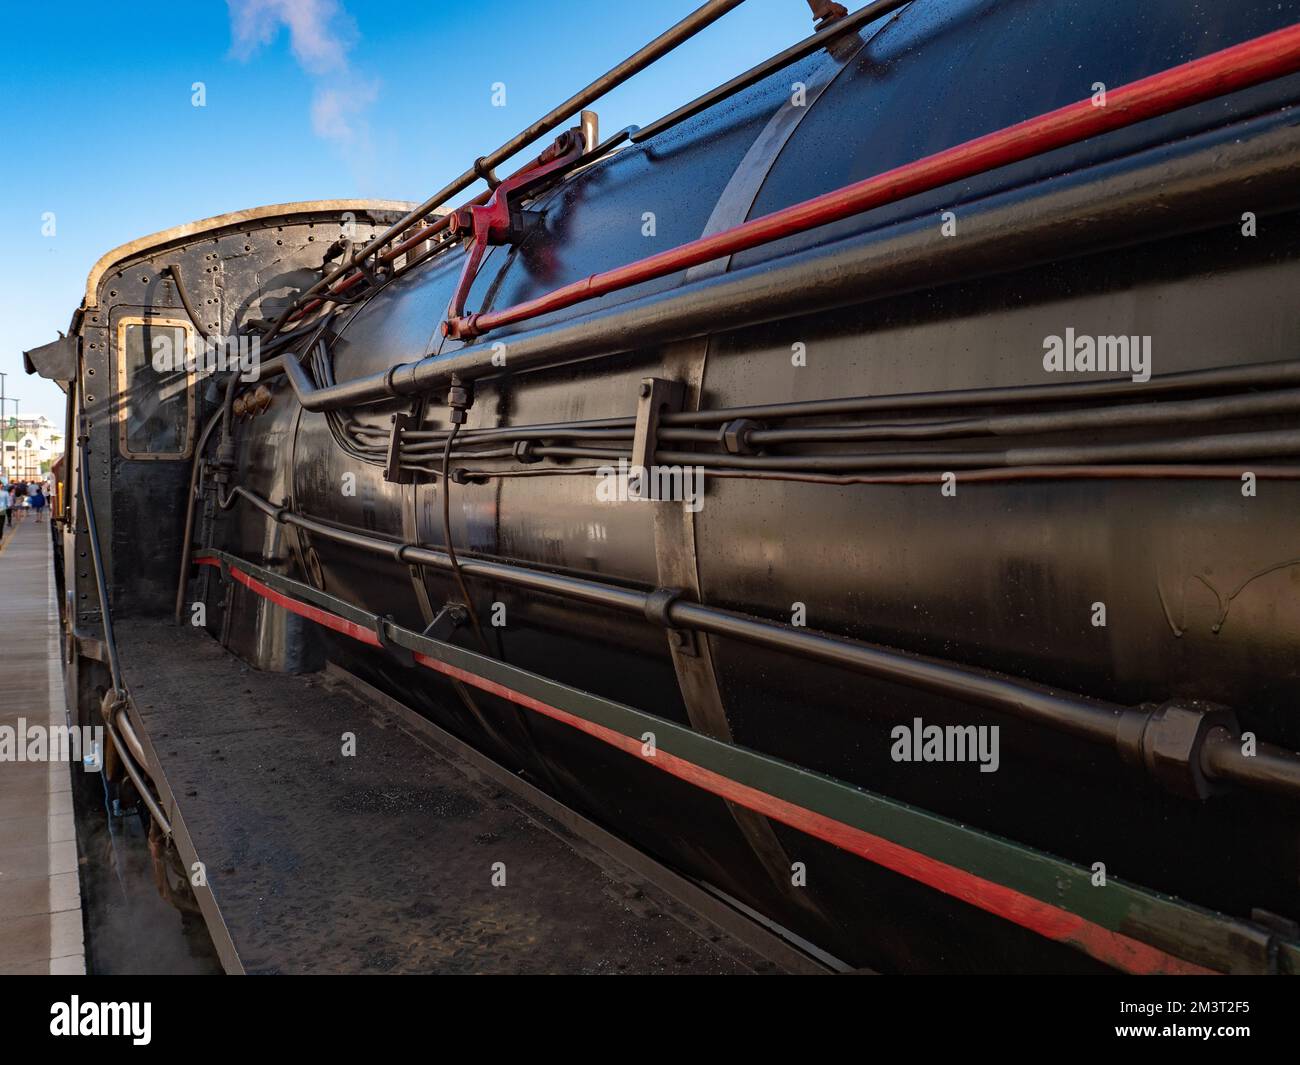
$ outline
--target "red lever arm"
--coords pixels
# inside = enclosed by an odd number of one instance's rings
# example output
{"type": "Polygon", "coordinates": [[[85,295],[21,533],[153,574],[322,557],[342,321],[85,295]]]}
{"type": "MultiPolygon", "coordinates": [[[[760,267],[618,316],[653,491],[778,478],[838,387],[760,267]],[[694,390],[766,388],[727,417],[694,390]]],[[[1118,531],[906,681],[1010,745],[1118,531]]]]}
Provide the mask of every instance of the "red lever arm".
{"type": "Polygon", "coordinates": [[[473,328],[477,314],[464,315],[465,304],[488,247],[511,242],[518,237],[511,225],[511,196],[517,199],[524,190],[534,187],[548,176],[574,162],[588,149],[582,129],[576,127],[565,132],[530,165],[523,168],[497,185],[487,202],[481,205],[468,205],[451,213],[448,224],[452,233],[470,234],[470,243],[458,282],[441,329],[445,336],[460,339],[477,335],[473,328]]]}

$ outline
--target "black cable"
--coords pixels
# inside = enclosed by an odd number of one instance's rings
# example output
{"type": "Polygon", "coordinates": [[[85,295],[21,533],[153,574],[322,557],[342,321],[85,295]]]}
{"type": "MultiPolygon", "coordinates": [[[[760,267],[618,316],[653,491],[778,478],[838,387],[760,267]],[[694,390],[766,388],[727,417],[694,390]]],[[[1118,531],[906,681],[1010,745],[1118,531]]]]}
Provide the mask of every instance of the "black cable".
{"type": "MultiPolygon", "coordinates": [[[[1291,413],[1300,407],[1300,389],[1274,390],[1209,398],[1100,406],[1074,410],[868,423],[864,425],[770,427],[770,422],[825,414],[837,407],[840,413],[866,413],[882,402],[896,408],[968,405],[974,400],[1060,399],[1062,386],[1033,386],[1020,388],[805,401],[793,404],[733,408],[664,416],[659,438],[664,443],[721,443],[724,422],[763,412],[769,421],[754,427],[747,438],[753,446],[864,441],[933,440],[1196,423],[1291,413]],[[674,427],[683,417],[717,422],[717,427],[674,427]]],[[[632,436],[634,418],[607,418],[571,422],[466,430],[458,438],[462,444],[531,440],[543,442],[531,452],[537,457],[618,458],[621,451],[595,448],[556,448],[554,441],[619,443],[632,436]]],[[[1213,387],[1300,385],[1300,361],[1167,375],[1152,382],[1156,392],[1213,387]]],[[[386,463],[388,432],[346,419],[338,442],[354,457],[375,466],[386,463]]],[[[420,460],[436,458],[446,440],[446,430],[415,430],[403,435],[402,466],[415,472],[436,473],[420,460]]],[[[708,464],[753,468],[797,468],[805,464],[793,456],[772,456],[776,462],[750,455],[735,463],[722,455],[710,457],[708,464]]],[[[1117,382],[1069,384],[1070,398],[1110,394],[1117,382]]],[[[854,468],[844,457],[817,456],[808,468],[854,468]]],[[[965,467],[1003,463],[1002,458],[977,453],[964,459],[965,467]]],[[[1139,451],[1111,457],[1105,461],[1148,461],[1156,456],[1139,451]]],[[[881,466],[883,452],[861,457],[866,468],[881,466]]],[[[507,452],[486,450],[476,454],[480,458],[507,458],[507,452]]],[[[1037,465],[1039,460],[1016,454],[1014,465],[1037,465]]],[[[922,461],[939,464],[945,456],[930,452],[922,461]]],[[[1071,455],[1072,462],[1087,463],[1097,456],[1071,455]]],[[[332,374],[316,375],[321,385],[333,384],[332,374]]],[[[1204,453],[1181,456],[1204,461],[1215,457],[1204,453]]],[[[961,466],[964,460],[953,456],[950,461],[961,466]]]]}
{"type": "Polygon", "coordinates": [[[467,587],[452,541],[450,517],[450,489],[451,483],[449,466],[452,446],[460,426],[460,422],[453,422],[451,431],[448,435],[443,453],[442,466],[443,523],[444,539],[449,562],[468,612],[474,630],[486,653],[491,655],[491,649],[482,631],[478,617],[467,587]]]}
{"type": "Polygon", "coordinates": [[[203,324],[189,297],[188,293],[184,286],[179,265],[172,263],[164,267],[170,276],[184,310],[202,339],[209,344],[215,343],[203,324]]]}

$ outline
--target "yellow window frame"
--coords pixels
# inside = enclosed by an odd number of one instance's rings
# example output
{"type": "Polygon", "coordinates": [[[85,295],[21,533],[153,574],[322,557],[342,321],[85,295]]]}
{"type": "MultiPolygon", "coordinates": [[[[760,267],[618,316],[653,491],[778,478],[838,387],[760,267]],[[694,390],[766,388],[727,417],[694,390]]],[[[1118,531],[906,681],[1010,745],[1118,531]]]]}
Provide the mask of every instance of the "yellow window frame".
{"type": "Polygon", "coordinates": [[[195,331],[189,319],[155,316],[128,316],[118,320],[116,333],[117,413],[119,451],[124,458],[142,461],[176,461],[189,459],[193,451],[197,417],[195,390],[197,378],[195,354],[195,331]],[[146,326],[183,329],[185,337],[185,351],[186,367],[183,387],[186,395],[187,415],[185,426],[184,448],[180,451],[152,452],[132,451],[129,443],[128,418],[130,411],[129,377],[126,362],[126,343],[127,329],[133,326],[146,326]]]}

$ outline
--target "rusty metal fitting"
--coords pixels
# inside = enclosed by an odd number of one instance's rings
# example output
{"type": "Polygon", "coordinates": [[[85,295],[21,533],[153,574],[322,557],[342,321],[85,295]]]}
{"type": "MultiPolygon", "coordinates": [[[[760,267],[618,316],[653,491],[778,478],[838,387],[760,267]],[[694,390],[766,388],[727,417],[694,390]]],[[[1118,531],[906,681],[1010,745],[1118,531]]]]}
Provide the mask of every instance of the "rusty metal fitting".
{"type": "Polygon", "coordinates": [[[441,326],[442,335],[450,339],[471,339],[480,335],[477,326],[478,313],[472,313],[465,316],[446,319],[441,326]]]}
{"type": "Polygon", "coordinates": [[[584,140],[582,130],[579,126],[563,131],[537,158],[537,164],[541,166],[551,162],[570,151],[575,145],[576,141],[580,138],[584,140]]]}
{"type": "Polygon", "coordinates": [[[476,175],[487,183],[489,187],[494,189],[501,183],[495,172],[494,168],[487,166],[486,157],[480,156],[474,160],[473,168],[476,175]]]}
{"type": "Polygon", "coordinates": [[[239,418],[251,418],[263,413],[270,407],[273,397],[271,390],[267,385],[262,384],[253,389],[247,390],[236,397],[232,405],[232,413],[239,418]]]}
{"type": "Polygon", "coordinates": [[[446,231],[450,237],[459,236],[463,234],[473,234],[473,217],[472,208],[465,207],[450,211],[447,216],[446,231]]]}
{"type": "Polygon", "coordinates": [[[816,28],[820,29],[846,16],[849,12],[845,6],[833,0],[808,0],[816,28]]]}

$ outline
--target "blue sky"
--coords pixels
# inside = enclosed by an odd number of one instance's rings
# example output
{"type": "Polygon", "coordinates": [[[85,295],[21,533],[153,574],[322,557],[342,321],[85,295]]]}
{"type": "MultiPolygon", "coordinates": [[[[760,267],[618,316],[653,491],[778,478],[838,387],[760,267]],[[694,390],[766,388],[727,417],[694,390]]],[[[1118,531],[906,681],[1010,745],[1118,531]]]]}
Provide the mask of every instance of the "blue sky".
{"type": "MultiPolygon", "coordinates": [[[[701,0],[630,3],[445,0],[139,0],[128,7],[64,0],[5,6],[5,34],[0,37],[0,125],[6,157],[0,172],[0,221],[10,242],[0,263],[0,361],[8,395],[21,397],[20,413],[62,417],[62,395],[53,384],[22,374],[20,351],[54,339],[80,301],[88,269],[102,253],[130,239],[194,219],[264,203],[353,196],[422,200],[467,166],[698,6],[701,0]],[[506,107],[492,107],[492,85],[506,85],[506,107]],[[205,107],[192,106],[193,83],[204,83],[205,107]],[[55,235],[42,234],[52,211],[55,235]]],[[[596,105],[605,132],[650,121],[811,32],[808,6],[801,0],[749,0],[691,42],[596,105]]]]}

